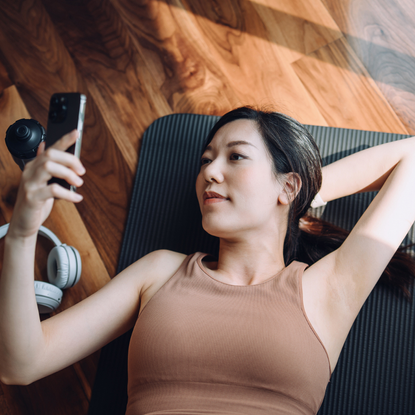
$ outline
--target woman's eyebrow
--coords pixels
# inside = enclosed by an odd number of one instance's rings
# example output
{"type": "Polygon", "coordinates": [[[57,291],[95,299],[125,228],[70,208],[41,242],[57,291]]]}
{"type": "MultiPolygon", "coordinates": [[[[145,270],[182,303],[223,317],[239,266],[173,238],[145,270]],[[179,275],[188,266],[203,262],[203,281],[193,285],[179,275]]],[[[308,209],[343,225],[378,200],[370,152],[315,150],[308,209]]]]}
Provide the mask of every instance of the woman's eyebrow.
{"type": "MultiPolygon", "coordinates": [[[[249,145],[254,147],[257,148],[256,146],[249,142],[243,140],[239,140],[237,141],[233,141],[228,143],[227,146],[228,148],[239,145],[249,145]]],[[[212,148],[209,144],[206,148],[206,150],[212,150],[212,148]]]]}

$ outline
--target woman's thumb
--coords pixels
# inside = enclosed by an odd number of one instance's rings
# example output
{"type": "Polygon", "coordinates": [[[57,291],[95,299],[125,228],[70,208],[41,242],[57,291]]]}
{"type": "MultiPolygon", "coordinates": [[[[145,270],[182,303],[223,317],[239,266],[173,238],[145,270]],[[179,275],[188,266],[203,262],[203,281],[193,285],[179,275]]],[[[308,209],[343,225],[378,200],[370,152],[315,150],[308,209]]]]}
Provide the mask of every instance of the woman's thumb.
{"type": "Polygon", "coordinates": [[[39,145],[37,151],[37,156],[43,153],[44,152],[46,143],[43,140],[39,145]]]}

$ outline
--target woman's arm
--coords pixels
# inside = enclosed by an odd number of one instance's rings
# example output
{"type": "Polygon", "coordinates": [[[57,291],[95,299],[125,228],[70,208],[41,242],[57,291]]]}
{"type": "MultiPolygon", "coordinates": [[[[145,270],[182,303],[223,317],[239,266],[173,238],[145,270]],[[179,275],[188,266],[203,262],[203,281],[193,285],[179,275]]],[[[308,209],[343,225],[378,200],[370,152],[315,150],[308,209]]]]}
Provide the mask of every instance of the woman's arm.
{"type": "Polygon", "coordinates": [[[376,191],[381,188],[392,171],[402,158],[409,154],[415,154],[415,137],[412,137],[380,145],[358,152],[328,165],[323,168],[323,182],[319,194],[325,202],[331,201],[349,195],[362,192],[376,191]]]}
{"type": "MultiPolygon", "coordinates": [[[[79,303],[40,323],[37,308],[33,303],[34,293],[26,295],[26,299],[30,301],[30,305],[24,304],[22,297],[18,303],[1,304],[1,312],[5,311],[10,319],[0,317],[0,380],[7,384],[28,384],[62,369],[84,358],[102,347],[134,326],[138,316],[140,302],[147,301],[146,292],[150,291],[154,294],[162,284],[173,275],[183,262],[185,255],[170,251],[160,250],[149,254],[134,263],[114,278],[100,290],[79,303]]],[[[1,300],[9,300],[2,285],[0,292],[1,300]]],[[[4,273],[2,277],[8,280],[16,276],[4,273]]],[[[16,291],[8,291],[9,297],[15,298],[16,291]]],[[[21,286],[15,288],[21,293],[21,286]]],[[[32,290],[33,281],[28,286],[32,290]]]]}
{"type": "Polygon", "coordinates": [[[3,266],[0,282],[0,379],[3,383],[14,384],[27,384],[66,367],[92,353],[133,326],[137,318],[140,301],[145,298],[176,271],[183,260],[183,255],[167,251],[157,251],[147,255],[126,269],[95,294],[72,307],[42,322],[40,320],[34,294],[34,260],[36,239],[39,227],[50,213],[54,197],[73,202],[79,201],[74,193],[57,185],[47,185],[48,180],[53,176],[62,178],[78,187],[82,184],[76,178],[83,173],[79,159],[63,151],[76,141],[76,133],[64,137],[46,152],[41,147],[36,159],[27,165],[23,174],[9,230],[6,236],[3,266]]]}
{"type": "Polygon", "coordinates": [[[47,181],[53,176],[64,178],[73,185],[80,186],[82,181],[79,176],[84,170],[79,160],[63,151],[77,139],[77,134],[74,132],[62,138],[56,145],[44,153],[44,143],[39,147],[38,156],[35,160],[27,164],[22,176],[12,219],[5,240],[5,247],[2,274],[0,280],[0,376],[7,375],[14,364],[29,365],[32,357],[37,355],[43,345],[43,336],[34,293],[34,255],[38,229],[52,209],[54,197],[58,197],[69,201],[78,202],[82,198],[57,185],[48,186],[47,181]]]}
{"type": "Polygon", "coordinates": [[[371,148],[334,163],[325,169],[322,193],[323,199],[330,200],[350,194],[367,190],[375,190],[381,186],[378,193],[341,246],[315,263],[305,271],[303,281],[305,308],[313,311],[312,321],[328,351],[333,369],[351,326],[364,303],[415,220],[415,137],[371,148]]]}

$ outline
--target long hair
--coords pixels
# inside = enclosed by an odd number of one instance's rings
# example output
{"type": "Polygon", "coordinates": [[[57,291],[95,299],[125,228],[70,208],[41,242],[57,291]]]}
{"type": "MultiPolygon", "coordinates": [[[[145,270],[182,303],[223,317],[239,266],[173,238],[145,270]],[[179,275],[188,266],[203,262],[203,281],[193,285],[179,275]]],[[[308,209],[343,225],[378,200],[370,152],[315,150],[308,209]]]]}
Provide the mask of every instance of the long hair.
{"type": "MultiPolygon", "coordinates": [[[[299,175],[302,185],[295,199],[291,202],[288,217],[287,231],[284,242],[283,253],[286,266],[294,260],[302,261],[310,265],[341,246],[349,232],[326,221],[312,216],[308,213],[311,203],[321,186],[322,182],[322,162],[318,147],[310,133],[301,123],[286,115],[275,112],[257,110],[251,107],[242,107],[231,111],[221,117],[211,130],[206,140],[204,148],[210,143],[218,130],[224,125],[236,120],[243,119],[253,120],[264,142],[273,163],[273,169],[276,176],[293,172],[299,175]]],[[[412,285],[415,277],[415,260],[408,254],[397,251],[380,278],[379,282],[389,287],[397,287],[410,299],[410,292],[408,288],[412,285]]]]}

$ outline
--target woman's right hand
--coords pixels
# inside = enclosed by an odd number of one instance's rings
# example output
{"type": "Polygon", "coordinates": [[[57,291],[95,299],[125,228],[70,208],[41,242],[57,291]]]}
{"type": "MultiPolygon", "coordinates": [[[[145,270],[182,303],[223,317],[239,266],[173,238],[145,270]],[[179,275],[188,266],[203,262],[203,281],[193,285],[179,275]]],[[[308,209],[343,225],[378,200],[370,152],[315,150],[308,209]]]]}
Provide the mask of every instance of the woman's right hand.
{"type": "Polygon", "coordinates": [[[79,187],[84,183],[80,176],[84,174],[85,170],[79,158],[64,151],[75,143],[79,133],[75,130],[63,137],[45,151],[45,142],[38,147],[37,157],[26,165],[21,178],[16,201],[8,234],[17,237],[29,237],[37,234],[40,227],[49,215],[53,206],[54,198],[65,200],[76,203],[82,201],[82,196],[55,183],[48,185],[48,181],[53,177],[64,179],[73,186],[79,187]]]}

